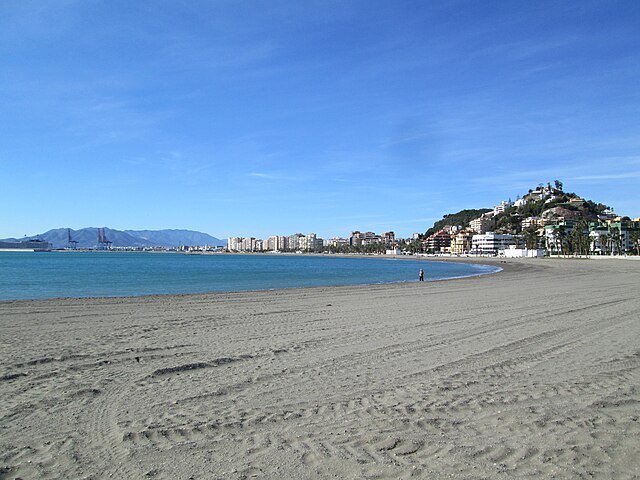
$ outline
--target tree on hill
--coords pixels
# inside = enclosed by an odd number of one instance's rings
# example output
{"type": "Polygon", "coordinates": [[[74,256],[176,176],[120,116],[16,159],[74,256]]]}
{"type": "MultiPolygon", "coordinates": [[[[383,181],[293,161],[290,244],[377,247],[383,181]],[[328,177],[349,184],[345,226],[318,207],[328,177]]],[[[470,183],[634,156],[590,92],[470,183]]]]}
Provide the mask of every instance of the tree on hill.
{"type": "Polygon", "coordinates": [[[503,212],[499,214],[495,217],[495,226],[497,231],[508,233],[518,233],[521,229],[521,220],[522,218],[518,211],[517,207],[509,207],[503,212]]]}
{"type": "Polygon", "coordinates": [[[538,200],[536,201],[530,201],[525,204],[519,208],[519,213],[523,218],[532,217],[536,217],[541,215],[545,208],[545,200],[538,200]]]}
{"type": "Polygon", "coordinates": [[[434,223],[434,226],[425,232],[425,237],[427,237],[447,226],[459,226],[468,227],[469,223],[483,214],[491,211],[491,209],[466,209],[455,213],[446,215],[440,220],[434,223]]]}
{"type": "MultiPolygon", "coordinates": [[[[590,201],[579,202],[570,201],[581,197],[574,193],[562,191],[562,182],[556,181],[555,184],[554,197],[548,198],[537,198],[537,196],[524,196],[528,200],[525,204],[518,207],[512,207],[497,215],[494,218],[497,231],[505,232],[515,234],[520,232],[520,225],[522,220],[529,217],[537,217],[546,216],[552,219],[558,215],[564,216],[562,212],[556,213],[554,209],[558,207],[578,213],[571,218],[589,220],[594,220],[608,208],[608,206],[590,201]]],[[[579,242],[581,246],[583,250],[583,243],[579,242]]]]}
{"type": "Polygon", "coordinates": [[[583,203],[582,207],[585,212],[594,217],[601,214],[610,207],[600,203],[596,203],[591,200],[587,200],[583,203]]]}

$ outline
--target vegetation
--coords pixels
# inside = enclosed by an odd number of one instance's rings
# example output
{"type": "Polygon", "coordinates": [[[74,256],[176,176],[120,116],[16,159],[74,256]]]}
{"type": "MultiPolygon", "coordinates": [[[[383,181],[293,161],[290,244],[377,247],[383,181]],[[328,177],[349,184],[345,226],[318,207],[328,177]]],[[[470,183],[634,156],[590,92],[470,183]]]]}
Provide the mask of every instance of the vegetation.
{"type": "Polygon", "coordinates": [[[581,219],[575,226],[573,230],[567,239],[567,245],[568,253],[583,255],[589,254],[591,242],[588,232],[588,223],[585,219],[581,219]]]}
{"type": "Polygon", "coordinates": [[[586,200],[588,201],[583,202],[582,208],[589,216],[594,217],[601,214],[606,210],[611,208],[601,203],[596,203],[590,200],[586,200]]]}
{"type": "MultiPolygon", "coordinates": [[[[595,241],[590,235],[589,225],[611,207],[588,200],[583,200],[575,193],[563,191],[563,183],[556,179],[552,186],[551,182],[547,183],[546,187],[542,184],[524,196],[524,204],[510,207],[493,217],[495,232],[520,235],[520,242],[529,249],[546,248],[550,254],[573,255],[587,255],[594,250],[595,241]],[[547,224],[554,225],[554,234],[546,238],[542,233],[541,228],[535,225],[522,230],[522,220],[532,217],[544,218],[547,224]],[[573,222],[553,222],[564,218],[573,222]]],[[[490,209],[466,209],[453,214],[447,214],[416,240],[397,240],[393,246],[381,243],[358,246],[343,245],[336,247],[327,247],[323,250],[333,253],[383,254],[389,248],[395,247],[407,253],[426,253],[425,238],[448,226],[468,227],[471,221],[492,210],[490,209]]],[[[623,235],[617,227],[611,225],[598,230],[597,242],[602,254],[622,254],[625,248],[623,235]]],[[[640,255],[640,231],[629,231],[633,253],[640,255]]],[[[626,216],[622,221],[631,221],[626,216]]]]}
{"type": "Polygon", "coordinates": [[[483,214],[491,211],[491,209],[466,209],[453,214],[447,214],[440,220],[434,223],[434,226],[425,232],[424,236],[427,237],[447,226],[456,226],[460,225],[464,227],[468,227],[470,221],[479,217],[483,214]]]}
{"type": "Polygon", "coordinates": [[[636,251],[636,254],[640,256],[640,231],[633,231],[631,235],[631,240],[632,244],[636,251]]]}

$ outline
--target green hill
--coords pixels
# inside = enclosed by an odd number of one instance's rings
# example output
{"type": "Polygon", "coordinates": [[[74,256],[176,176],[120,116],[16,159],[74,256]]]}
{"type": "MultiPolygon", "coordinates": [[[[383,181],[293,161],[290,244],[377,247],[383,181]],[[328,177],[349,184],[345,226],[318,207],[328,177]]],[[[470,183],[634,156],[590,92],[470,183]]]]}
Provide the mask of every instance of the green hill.
{"type": "Polygon", "coordinates": [[[440,220],[434,223],[434,226],[425,232],[425,237],[430,235],[447,226],[459,226],[467,227],[471,221],[492,210],[493,209],[466,209],[453,214],[447,214],[440,220]]]}

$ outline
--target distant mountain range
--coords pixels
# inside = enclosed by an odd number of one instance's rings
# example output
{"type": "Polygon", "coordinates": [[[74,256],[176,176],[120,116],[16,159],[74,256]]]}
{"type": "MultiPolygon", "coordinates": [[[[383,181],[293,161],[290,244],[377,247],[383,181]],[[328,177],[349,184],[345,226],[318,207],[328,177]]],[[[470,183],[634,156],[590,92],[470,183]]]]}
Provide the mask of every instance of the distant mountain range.
{"type": "MultiPolygon", "coordinates": [[[[121,231],[104,227],[104,234],[114,247],[177,247],[183,245],[196,245],[225,246],[227,242],[202,232],[187,230],[131,230],[121,231]]],[[[6,241],[15,241],[38,238],[51,243],[54,249],[68,247],[68,228],[57,228],[38,235],[19,239],[2,239],[6,241]]],[[[95,248],[99,246],[98,241],[99,229],[94,227],[71,230],[71,238],[77,242],[77,248],[95,248]]]]}

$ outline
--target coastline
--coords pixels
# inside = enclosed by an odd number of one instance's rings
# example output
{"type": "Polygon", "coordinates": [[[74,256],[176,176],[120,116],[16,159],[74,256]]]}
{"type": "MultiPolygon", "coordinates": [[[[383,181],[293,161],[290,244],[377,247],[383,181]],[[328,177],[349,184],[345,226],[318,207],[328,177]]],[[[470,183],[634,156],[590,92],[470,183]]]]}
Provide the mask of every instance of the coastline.
{"type": "MultiPolygon", "coordinates": [[[[496,274],[433,282],[308,288],[207,294],[14,301],[0,302],[0,391],[5,400],[0,407],[0,471],[4,478],[82,477],[177,478],[443,478],[452,475],[477,478],[561,477],[632,478],[638,475],[640,344],[638,262],[481,258],[478,262],[504,268],[496,274]]],[[[471,259],[430,259],[434,261],[467,261],[471,259]]]]}
{"type": "Polygon", "coordinates": [[[427,281],[459,278],[490,273],[497,267],[473,265],[435,263],[419,258],[403,258],[404,262],[397,264],[398,258],[366,256],[316,255],[235,255],[195,260],[173,255],[166,262],[156,263],[157,256],[126,252],[127,262],[101,253],[80,255],[71,260],[65,255],[49,257],[35,256],[29,257],[30,265],[27,269],[16,257],[2,257],[3,274],[0,280],[0,302],[5,301],[69,298],[104,298],[152,295],[201,294],[221,292],[275,290],[280,289],[375,284],[407,283],[414,280],[421,265],[427,270],[427,281]],[[66,274],[61,278],[55,273],[64,270],[66,274]],[[63,263],[63,257],[71,261],[63,263]]]}

